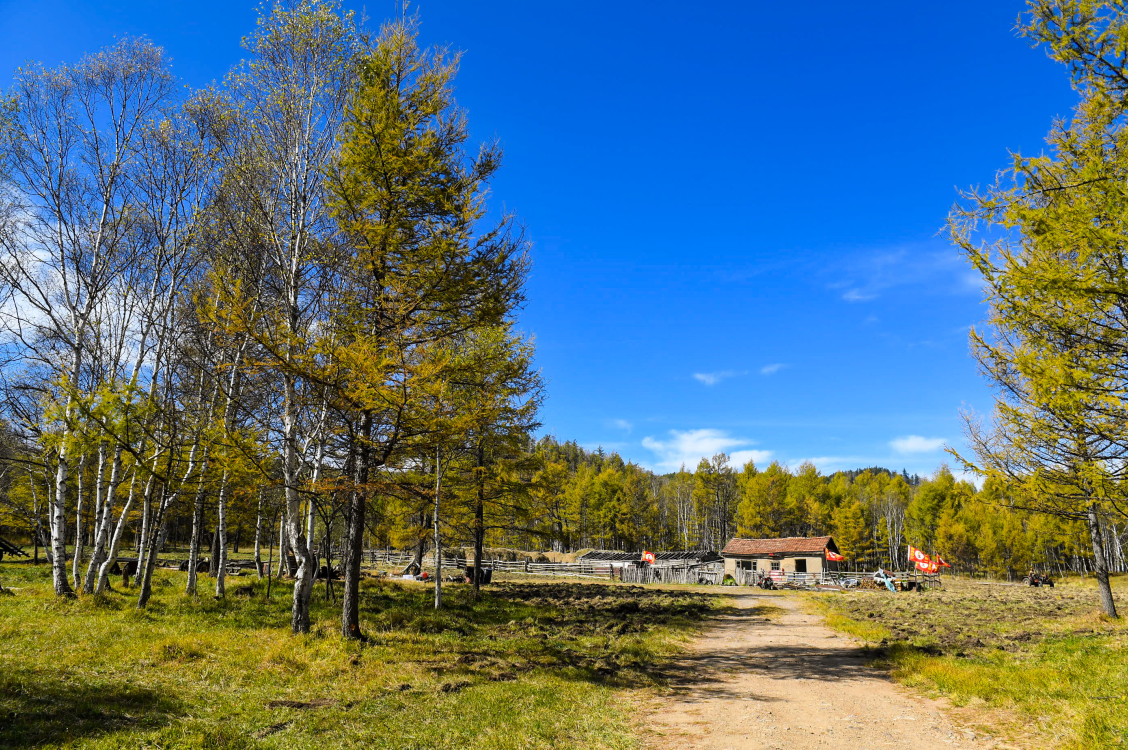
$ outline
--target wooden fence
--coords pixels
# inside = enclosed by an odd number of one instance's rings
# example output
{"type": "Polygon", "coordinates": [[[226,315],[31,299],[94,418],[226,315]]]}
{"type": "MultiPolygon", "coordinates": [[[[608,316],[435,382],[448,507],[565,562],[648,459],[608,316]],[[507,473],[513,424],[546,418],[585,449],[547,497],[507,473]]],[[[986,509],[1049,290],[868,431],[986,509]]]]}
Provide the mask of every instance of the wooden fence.
{"type": "MultiPolygon", "coordinates": [[[[734,577],[737,585],[757,585],[764,576],[769,575],[777,585],[791,585],[809,587],[820,585],[850,587],[851,581],[873,580],[873,571],[827,571],[817,574],[774,571],[737,570],[734,577]]],[[[887,571],[900,583],[913,582],[920,588],[938,588],[942,586],[939,574],[926,574],[915,571],[903,571],[899,572],[887,571]]]]}
{"type": "MultiPolygon", "coordinates": [[[[606,563],[539,563],[528,561],[508,561],[483,559],[483,566],[491,568],[495,571],[536,575],[612,579],[615,571],[613,567],[606,563]]],[[[414,560],[414,554],[409,552],[392,552],[377,550],[370,550],[364,554],[372,564],[404,569],[414,560]]],[[[463,570],[474,562],[470,558],[442,555],[442,567],[446,570],[463,570]]],[[[423,557],[423,565],[433,569],[435,565],[435,555],[433,551],[423,557]]]]}
{"type": "Polygon", "coordinates": [[[638,583],[649,583],[710,584],[715,585],[720,584],[724,574],[723,563],[712,563],[710,564],[631,566],[620,567],[621,574],[620,578],[623,582],[638,583]]]}
{"type": "MultiPolygon", "coordinates": [[[[725,576],[723,563],[680,563],[645,565],[613,565],[607,562],[543,563],[483,559],[483,566],[491,568],[495,571],[533,575],[619,580],[629,583],[721,584],[725,576]]],[[[828,586],[848,586],[851,580],[872,580],[873,572],[855,571],[830,571],[817,574],[771,571],[771,575],[777,584],[810,587],[821,585],[828,586]]],[[[394,570],[406,568],[415,558],[412,552],[370,550],[365,552],[365,557],[372,565],[384,565],[394,570]]],[[[940,576],[925,574],[915,571],[889,572],[900,582],[916,582],[920,588],[935,588],[941,585],[940,576]]],[[[755,586],[768,571],[737,570],[734,577],[737,585],[755,586]]],[[[463,570],[472,562],[463,557],[442,555],[442,569],[452,572],[463,570]]],[[[435,569],[435,555],[433,551],[423,557],[423,566],[435,569]]]]}

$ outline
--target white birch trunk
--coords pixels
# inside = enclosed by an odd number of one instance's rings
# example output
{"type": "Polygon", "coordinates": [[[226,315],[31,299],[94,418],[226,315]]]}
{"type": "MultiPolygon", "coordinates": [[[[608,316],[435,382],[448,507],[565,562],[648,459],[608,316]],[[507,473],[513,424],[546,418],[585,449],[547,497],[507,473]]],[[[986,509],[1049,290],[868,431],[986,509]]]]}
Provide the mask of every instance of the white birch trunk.
{"type": "Polygon", "coordinates": [[[77,590],[80,584],[79,570],[84,548],[84,540],[82,520],[84,493],[84,478],[86,458],[85,452],[79,461],[76,479],[76,523],[74,541],[74,552],[72,564],[72,574],[73,586],[77,590]]]}
{"type": "Polygon", "coordinates": [[[134,501],[137,472],[134,468],[126,501],[110,541],[106,558],[99,567],[95,592],[100,593],[104,592],[108,586],[109,572],[117,560],[120,542],[127,524],[128,514],[134,501]]]}
{"type": "Polygon", "coordinates": [[[225,469],[222,475],[218,498],[218,527],[217,531],[218,537],[218,560],[216,568],[216,583],[215,594],[216,598],[225,598],[225,584],[227,557],[226,499],[229,472],[225,469]]]}
{"type": "Polygon", "coordinates": [[[257,575],[260,580],[263,578],[263,568],[261,558],[261,545],[262,522],[263,520],[262,513],[264,489],[260,488],[258,499],[255,525],[254,548],[254,561],[257,575]]]}

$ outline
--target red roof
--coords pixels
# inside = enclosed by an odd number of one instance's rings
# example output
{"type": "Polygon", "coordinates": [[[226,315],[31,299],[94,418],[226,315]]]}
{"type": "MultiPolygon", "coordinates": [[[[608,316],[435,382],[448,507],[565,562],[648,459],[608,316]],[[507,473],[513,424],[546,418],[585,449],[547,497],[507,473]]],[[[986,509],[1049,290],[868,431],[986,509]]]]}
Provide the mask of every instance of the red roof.
{"type": "Polygon", "coordinates": [[[827,549],[838,551],[831,536],[824,536],[820,537],[797,537],[766,539],[756,539],[732,538],[722,551],[721,555],[761,555],[784,554],[803,554],[820,555],[827,549]]]}

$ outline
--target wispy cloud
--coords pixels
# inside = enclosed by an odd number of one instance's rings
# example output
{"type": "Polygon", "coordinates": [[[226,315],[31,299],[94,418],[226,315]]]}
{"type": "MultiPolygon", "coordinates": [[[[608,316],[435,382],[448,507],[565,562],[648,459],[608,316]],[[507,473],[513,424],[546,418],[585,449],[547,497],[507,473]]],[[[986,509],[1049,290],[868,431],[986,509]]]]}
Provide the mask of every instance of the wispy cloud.
{"type": "Polygon", "coordinates": [[[877,293],[866,292],[858,288],[851,288],[842,294],[842,299],[849,302],[855,302],[866,301],[874,299],[877,297],[877,293]]]}
{"type": "Polygon", "coordinates": [[[611,422],[611,426],[618,429],[627,431],[629,433],[633,428],[633,424],[625,419],[613,419],[611,422]]]}
{"type": "Polygon", "coordinates": [[[693,373],[692,377],[707,386],[712,386],[726,379],[733,377],[736,373],[731,370],[724,370],[724,371],[705,373],[693,373]]]}
{"type": "Polygon", "coordinates": [[[670,430],[666,439],[657,439],[648,435],[642,441],[642,445],[656,455],[655,468],[665,471],[676,471],[683,465],[692,472],[702,458],[710,458],[718,452],[730,453],[730,462],[735,466],[740,466],[750,460],[760,463],[767,461],[772,455],[772,451],[758,450],[745,447],[756,444],[751,440],[732,436],[726,431],[706,428],[691,430],[670,430]]]}
{"type": "Polygon", "coordinates": [[[771,375],[786,367],[786,364],[780,363],[771,363],[760,368],[760,373],[763,375],[771,375]]]}
{"type": "Polygon", "coordinates": [[[937,243],[925,243],[872,252],[856,256],[837,266],[828,270],[840,278],[828,285],[832,289],[840,290],[841,298],[848,302],[863,302],[875,299],[893,288],[909,286],[927,286],[929,290],[960,294],[979,291],[983,282],[975,273],[970,272],[965,262],[954,249],[942,246],[937,243]]]}
{"type": "Polygon", "coordinates": [[[805,463],[811,463],[824,474],[829,474],[839,470],[856,468],[866,465],[874,465],[876,461],[856,456],[814,456],[787,460],[786,464],[790,469],[795,470],[805,463]]]}
{"type": "Polygon", "coordinates": [[[773,452],[769,450],[756,450],[740,450],[729,453],[730,465],[738,470],[745,466],[750,461],[754,463],[757,467],[762,469],[769,461],[773,455],[773,452]]]}
{"type": "Polygon", "coordinates": [[[916,435],[910,435],[897,438],[890,442],[890,446],[898,453],[903,455],[908,454],[927,453],[936,451],[942,448],[946,442],[944,438],[928,438],[916,435]]]}

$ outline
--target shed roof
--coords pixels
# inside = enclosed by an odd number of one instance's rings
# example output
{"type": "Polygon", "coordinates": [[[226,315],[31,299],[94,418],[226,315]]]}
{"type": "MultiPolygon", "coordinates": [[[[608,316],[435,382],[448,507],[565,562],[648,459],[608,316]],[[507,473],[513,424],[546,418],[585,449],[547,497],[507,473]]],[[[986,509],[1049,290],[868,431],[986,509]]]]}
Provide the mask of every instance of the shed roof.
{"type": "MultiPolygon", "coordinates": [[[[656,561],[680,561],[705,562],[718,561],[722,559],[714,550],[698,550],[696,551],[670,551],[653,553],[656,561]]],[[[632,562],[641,560],[641,552],[629,552],[594,550],[581,555],[578,559],[587,562],[599,561],[616,562],[632,562]]]]}
{"type": "Polygon", "coordinates": [[[822,536],[820,537],[797,537],[762,539],[732,538],[722,551],[721,555],[761,555],[784,554],[809,554],[820,555],[827,549],[837,552],[837,548],[831,536],[822,536]]]}

